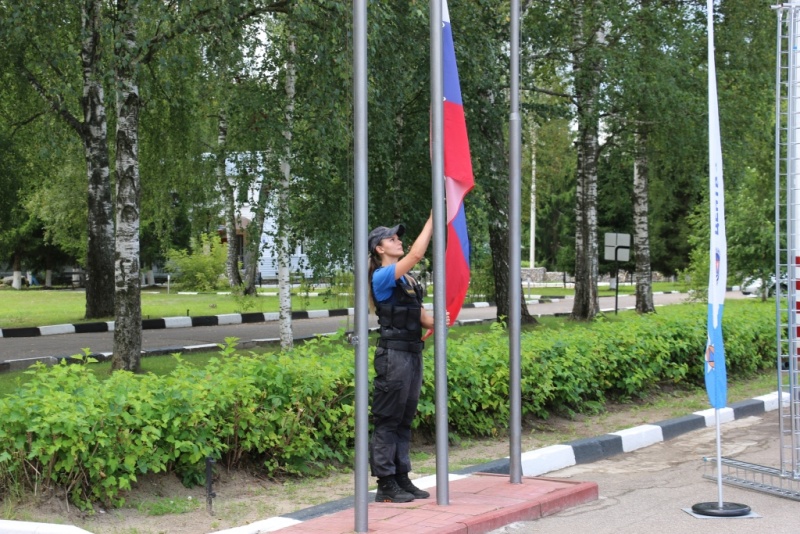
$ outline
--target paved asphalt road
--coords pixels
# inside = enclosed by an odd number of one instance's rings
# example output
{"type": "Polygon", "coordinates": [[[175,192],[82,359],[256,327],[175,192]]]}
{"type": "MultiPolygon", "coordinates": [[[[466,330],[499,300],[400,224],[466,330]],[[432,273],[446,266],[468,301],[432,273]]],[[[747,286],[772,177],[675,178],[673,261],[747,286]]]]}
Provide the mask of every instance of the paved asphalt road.
{"type": "MultiPolygon", "coordinates": [[[[142,345],[145,350],[189,347],[197,345],[222,343],[226,337],[236,337],[243,341],[279,338],[278,322],[203,327],[144,330],[142,345]]],[[[113,333],[98,333],[53,335],[24,338],[0,338],[0,361],[53,356],[68,356],[82,353],[85,347],[94,352],[111,352],[113,347],[113,333]]],[[[299,338],[336,331],[341,328],[353,329],[353,317],[341,317],[293,320],[294,337],[299,338]]],[[[562,301],[528,305],[529,313],[536,315],[549,315],[571,311],[573,302],[570,298],[562,301]]],[[[492,319],[496,317],[496,307],[463,309],[458,320],[492,319]]],[[[657,306],[685,302],[686,294],[654,294],[654,301],[657,306]]],[[[619,309],[635,306],[635,296],[619,296],[619,309]]],[[[600,299],[601,310],[614,310],[614,297],[604,297],[600,299]]],[[[742,298],[741,292],[728,292],[728,298],[742,298]]],[[[370,321],[371,326],[376,326],[375,319],[372,315],[370,321]]]]}
{"type": "MultiPolygon", "coordinates": [[[[716,480],[703,479],[704,472],[716,477],[715,472],[706,470],[709,463],[702,461],[703,457],[716,458],[715,430],[713,426],[685,434],[680,437],[596,462],[576,466],[549,473],[545,476],[597,482],[600,493],[598,500],[567,509],[554,515],[537,520],[514,523],[493,531],[489,534],[576,534],[580,533],[603,534],[753,534],[757,533],[794,534],[800,532],[800,502],[736,486],[723,485],[723,501],[748,505],[757,517],[735,518],[697,518],[683,510],[697,503],[718,502],[718,489],[716,480]]],[[[758,417],[748,417],[721,425],[722,456],[756,465],[777,468],[780,464],[780,449],[778,411],[773,411],[758,417]]],[[[765,480],[769,484],[775,485],[781,482],[765,480]]],[[[800,482],[794,482],[795,491],[800,486],[800,482]]]]}

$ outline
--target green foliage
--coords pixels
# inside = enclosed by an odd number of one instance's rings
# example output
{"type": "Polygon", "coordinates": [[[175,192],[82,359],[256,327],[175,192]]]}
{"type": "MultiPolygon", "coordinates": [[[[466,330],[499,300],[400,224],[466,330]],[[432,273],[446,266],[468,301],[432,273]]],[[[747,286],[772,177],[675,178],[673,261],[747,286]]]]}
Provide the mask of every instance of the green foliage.
{"type": "Polygon", "coordinates": [[[191,245],[191,251],[183,250],[170,250],[167,254],[167,263],[164,270],[175,275],[177,283],[181,288],[202,291],[209,291],[224,287],[225,264],[227,255],[227,245],[221,243],[221,238],[214,234],[202,234],[199,239],[193,239],[191,245]]]}
{"type": "Polygon", "coordinates": [[[26,203],[26,209],[42,221],[44,228],[44,235],[46,242],[56,244],[64,251],[84,263],[87,249],[86,207],[86,186],[81,181],[86,182],[86,169],[67,162],[61,165],[59,169],[48,176],[48,182],[33,191],[26,203]]]}
{"type": "MultiPolygon", "coordinates": [[[[738,189],[732,194],[727,195],[730,200],[726,203],[726,221],[729,279],[737,284],[756,278],[761,279],[763,283],[762,287],[766,289],[768,280],[775,270],[774,255],[775,245],[775,210],[773,177],[765,174],[759,174],[755,169],[747,168],[738,189]]],[[[766,299],[766,292],[761,296],[766,299]]],[[[786,246],[783,242],[781,248],[786,246]]]]}
{"type": "MultiPolygon", "coordinates": [[[[536,330],[523,334],[521,340],[521,389],[523,414],[545,418],[551,413],[597,412],[610,399],[642,398],[663,383],[703,385],[702,358],[706,337],[706,307],[694,304],[660,309],[658,314],[632,316],[622,322],[600,321],[590,324],[576,324],[554,329],[536,330]]],[[[508,336],[498,323],[488,333],[448,341],[448,386],[450,426],[456,432],[463,435],[495,435],[508,425],[508,336]]],[[[752,302],[735,302],[725,307],[724,332],[729,376],[748,376],[773,364],[774,338],[774,309],[752,302]]],[[[417,422],[421,429],[431,433],[435,430],[433,385],[426,383],[423,387],[417,422]]],[[[425,357],[426,376],[433,376],[433,358],[425,357]]]]}
{"type": "Polygon", "coordinates": [[[709,241],[710,237],[709,222],[709,205],[707,201],[698,205],[693,212],[687,219],[689,225],[692,230],[689,235],[690,255],[689,266],[684,270],[680,271],[679,276],[686,284],[697,300],[705,300],[707,295],[709,268],[709,241]]]}
{"type": "MultiPolygon", "coordinates": [[[[27,372],[30,379],[15,392],[0,399],[0,492],[6,493],[20,487],[63,488],[75,504],[88,509],[95,502],[118,506],[141,474],[171,472],[188,485],[202,483],[205,457],[213,457],[225,468],[260,465],[266,476],[319,474],[352,461],[354,432],[354,379],[353,350],[341,334],[331,337],[319,337],[282,354],[243,354],[236,350],[237,338],[229,338],[204,368],[191,365],[176,355],[176,369],[163,376],[117,372],[102,381],[85,365],[36,366],[27,372]]],[[[663,383],[701,384],[706,333],[706,309],[702,304],[665,307],[659,313],[591,324],[567,324],[560,328],[534,329],[521,338],[522,401],[523,415],[546,418],[550,413],[599,412],[607,400],[643,397],[663,383]]],[[[462,436],[502,435],[508,424],[508,335],[501,324],[495,323],[488,332],[448,340],[448,408],[452,433],[462,436]]],[[[748,377],[773,365],[774,309],[755,301],[740,301],[725,306],[724,329],[729,377],[748,377]]],[[[426,376],[415,424],[425,434],[435,431],[433,360],[430,348],[423,356],[426,376]]]]}
{"type": "Polygon", "coordinates": [[[164,377],[117,372],[102,383],[86,366],[62,364],[49,368],[39,364],[28,372],[32,378],[14,394],[0,400],[0,409],[4,422],[0,435],[0,489],[4,490],[21,480],[32,487],[64,487],[73,503],[88,509],[93,502],[120,506],[123,495],[142,473],[174,472],[188,485],[202,483],[205,457],[211,456],[230,468],[245,461],[261,463],[267,475],[320,473],[328,465],[350,461],[352,452],[353,420],[353,392],[352,347],[330,339],[318,339],[280,356],[239,355],[232,349],[236,340],[230,338],[217,357],[201,370],[180,361],[175,370],[164,377]]]}
{"type": "Polygon", "coordinates": [[[245,313],[257,308],[259,304],[257,295],[249,295],[245,293],[245,286],[238,286],[231,289],[231,297],[235,303],[235,309],[236,313],[245,313]]]}
{"type": "Polygon", "coordinates": [[[495,293],[494,278],[492,268],[491,256],[488,254],[476,254],[478,260],[473,260],[470,276],[470,282],[469,291],[467,297],[474,301],[488,301],[493,302],[495,299],[495,293]]]}

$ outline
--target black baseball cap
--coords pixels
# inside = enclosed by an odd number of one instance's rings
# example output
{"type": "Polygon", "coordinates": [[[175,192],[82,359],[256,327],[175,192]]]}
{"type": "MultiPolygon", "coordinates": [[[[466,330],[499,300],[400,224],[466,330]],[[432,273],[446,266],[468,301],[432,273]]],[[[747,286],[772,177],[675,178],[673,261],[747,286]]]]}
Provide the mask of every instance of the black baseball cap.
{"type": "Polygon", "coordinates": [[[376,227],[369,233],[368,242],[369,248],[369,252],[372,253],[382,240],[397,234],[398,237],[402,237],[405,232],[405,227],[401,223],[391,228],[383,226],[376,227]]]}

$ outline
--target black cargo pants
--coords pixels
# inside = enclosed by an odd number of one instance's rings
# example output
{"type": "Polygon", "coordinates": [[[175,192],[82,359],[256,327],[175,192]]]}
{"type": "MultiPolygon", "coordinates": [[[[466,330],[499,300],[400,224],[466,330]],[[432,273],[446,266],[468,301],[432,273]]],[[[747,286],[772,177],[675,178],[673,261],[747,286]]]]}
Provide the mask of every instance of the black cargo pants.
{"type": "Polygon", "coordinates": [[[422,382],[423,365],[421,352],[412,352],[390,348],[377,347],[373,363],[376,373],[371,411],[373,431],[369,444],[369,452],[372,475],[378,477],[411,472],[410,456],[411,424],[416,414],[422,382]]]}

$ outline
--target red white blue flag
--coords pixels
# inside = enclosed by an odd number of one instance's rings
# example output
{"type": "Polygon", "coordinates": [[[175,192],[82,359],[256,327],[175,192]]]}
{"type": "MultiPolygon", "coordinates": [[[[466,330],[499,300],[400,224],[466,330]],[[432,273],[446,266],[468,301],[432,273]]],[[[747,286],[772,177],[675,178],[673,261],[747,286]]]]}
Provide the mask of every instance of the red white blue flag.
{"type": "Polygon", "coordinates": [[[725,356],[722,333],[722,320],[727,278],[727,252],[722,157],[714,53],[713,0],[708,0],[708,99],[709,121],[709,182],[710,204],[710,239],[707,343],[704,360],[704,370],[706,388],[711,406],[716,409],[725,408],[727,401],[727,386],[725,356]]]}
{"type": "Polygon", "coordinates": [[[462,307],[470,281],[470,246],[467,230],[463,199],[474,186],[474,178],[459,80],[449,13],[446,0],[442,2],[443,87],[444,98],[443,109],[443,123],[444,137],[443,141],[445,186],[447,213],[447,243],[445,255],[446,295],[446,306],[450,316],[450,325],[455,321],[462,307]]]}

